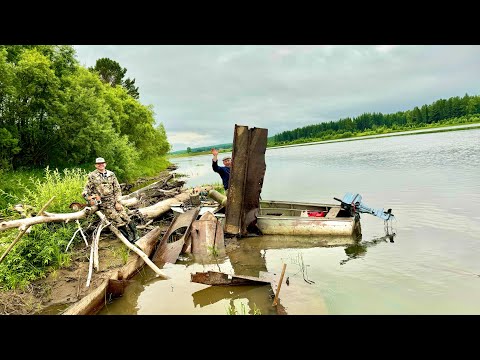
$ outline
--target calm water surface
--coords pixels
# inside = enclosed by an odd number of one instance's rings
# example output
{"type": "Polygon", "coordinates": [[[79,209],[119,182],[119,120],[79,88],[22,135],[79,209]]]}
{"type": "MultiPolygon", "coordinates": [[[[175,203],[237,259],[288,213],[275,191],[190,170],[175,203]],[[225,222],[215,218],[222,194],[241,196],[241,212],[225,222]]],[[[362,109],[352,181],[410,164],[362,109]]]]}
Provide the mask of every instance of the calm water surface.
{"type": "MultiPolygon", "coordinates": [[[[104,308],[100,314],[226,314],[233,305],[239,313],[274,314],[268,286],[236,287],[214,287],[190,282],[191,273],[213,270],[233,274],[258,276],[260,271],[267,271],[279,277],[283,264],[287,264],[285,277],[289,276],[289,286],[282,285],[279,300],[289,314],[480,314],[480,175],[480,129],[373,139],[267,150],[265,155],[267,168],[261,195],[263,199],[337,203],[332,197],[342,198],[346,192],[360,193],[364,203],[373,208],[391,208],[396,219],[393,223],[394,238],[386,238],[383,220],[368,214],[361,214],[362,238],[358,243],[323,246],[311,241],[286,247],[285,242],[267,237],[240,239],[237,248],[227,257],[208,262],[195,262],[189,258],[181,259],[175,264],[167,264],[162,270],[172,279],[160,280],[148,266],[134,278],[134,284],[128,287],[123,297],[116,299],[104,308]]],[[[187,186],[220,183],[220,177],[211,170],[211,155],[173,160],[179,167],[176,172],[188,175],[187,186]]]]}

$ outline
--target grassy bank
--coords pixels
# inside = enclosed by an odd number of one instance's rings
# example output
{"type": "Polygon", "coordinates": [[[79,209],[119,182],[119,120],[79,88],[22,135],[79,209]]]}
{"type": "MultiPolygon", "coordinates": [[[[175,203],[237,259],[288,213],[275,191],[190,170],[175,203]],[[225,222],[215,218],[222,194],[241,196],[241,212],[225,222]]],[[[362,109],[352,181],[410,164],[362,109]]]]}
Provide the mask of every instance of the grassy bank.
{"type": "MultiPolygon", "coordinates": [[[[81,193],[86,182],[87,173],[93,169],[86,170],[80,168],[57,170],[47,168],[43,170],[4,171],[0,173],[2,184],[0,191],[0,222],[18,219],[35,215],[49,200],[53,198],[46,211],[53,213],[69,213],[73,211],[68,206],[73,202],[85,203],[81,193]],[[21,213],[17,210],[16,204],[23,204],[21,213]]],[[[77,229],[77,222],[59,223],[36,224],[30,228],[30,232],[22,237],[8,253],[0,264],[0,290],[24,288],[33,281],[45,277],[49,273],[57,269],[69,266],[72,258],[72,251],[65,252],[66,246],[77,229]]],[[[7,249],[15,240],[19,233],[17,228],[0,232],[0,254],[4,254],[7,249]]],[[[162,163],[157,163],[155,170],[152,164],[148,164],[148,172],[142,176],[150,176],[154,170],[156,176],[172,164],[165,159],[162,163]]],[[[70,249],[74,248],[78,244],[83,244],[83,240],[78,235],[74,240],[70,249]]],[[[80,220],[83,229],[93,220],[89,218],[80,220]]]]}

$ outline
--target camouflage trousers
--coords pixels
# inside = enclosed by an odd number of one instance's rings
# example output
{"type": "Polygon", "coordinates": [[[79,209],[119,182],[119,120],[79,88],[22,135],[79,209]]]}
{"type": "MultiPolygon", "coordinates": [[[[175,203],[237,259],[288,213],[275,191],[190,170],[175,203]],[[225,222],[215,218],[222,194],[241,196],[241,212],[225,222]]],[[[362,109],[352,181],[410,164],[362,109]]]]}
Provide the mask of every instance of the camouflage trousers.
{"type": "Polygon", "coordinates": [[[117,228],[128,224],[131,220],[124,207],[120,212],[115,209],[115,202],[102,202],[100,209],[104,214],[109,221],[117,228]]]}

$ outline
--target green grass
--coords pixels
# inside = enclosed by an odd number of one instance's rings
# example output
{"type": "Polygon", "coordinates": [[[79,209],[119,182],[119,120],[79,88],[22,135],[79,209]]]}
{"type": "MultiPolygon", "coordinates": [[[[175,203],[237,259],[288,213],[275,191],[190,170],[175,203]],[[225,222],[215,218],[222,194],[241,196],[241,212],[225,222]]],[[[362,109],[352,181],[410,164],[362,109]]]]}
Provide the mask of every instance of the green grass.
{"type": "MultiPolygon", "coordinates": [[[[241,308],[237,309],[234,303],[232,302],[226,309],[227,316],[228,315],[248,315],[247,308],[245,304],[244,303],[240,303],[240,307],[241,308]]],[[[261,315],[261,311],[257,308],[256,304],[254,304],[254,308],[252,309],[253,313],[253,315],[261,315]]]]}

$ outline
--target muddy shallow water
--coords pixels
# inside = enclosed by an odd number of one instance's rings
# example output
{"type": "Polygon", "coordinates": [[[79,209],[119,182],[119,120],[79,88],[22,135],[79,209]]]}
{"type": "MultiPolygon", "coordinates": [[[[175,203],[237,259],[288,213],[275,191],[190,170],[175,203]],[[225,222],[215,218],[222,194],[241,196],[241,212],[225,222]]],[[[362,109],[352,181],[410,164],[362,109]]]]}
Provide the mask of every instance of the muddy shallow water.
{"type": "MultiPolygon", "coordinates": [[[[99,314],[228,314],[233,306],[239,312],[273,314],[268,286],[228,288],[191,283],[190,273],[212,270],[233,274],[255,276],[260,270],[280,275],[283,264],[287,264],[285,276],[289,278],[289,285],[281,288],[280,299],[288,314],[480,314],[480,265],[480,217],[477,210],[480,206],[480,129],[469,130],[373,139],[267,150],[265,157],[267,167],[261,195],[262,199],[336,203],[333,197],[341,198],[347,191],[362,194],[364,203],[373,208],[391,208],[395,218],[393,225],[395,237],[386,237],[383,220],[368,214],[361,214],[362,237],[359,243],[338,243],[328,247],[321,243],[286,245],[268,239],[254,238],[241,239],[227,257],[214,261],[196,262],[186,258],[163,268],[171,280],[159,280],[148,267],[134,278],[135,282],[123,296],[108,304],[99,314]]],[[[187,187],[220,182],[220,177],[211,170],[211,156],[206,155],[175,160],[179,167],[176,172],[188,175],[187,187]]]]}

